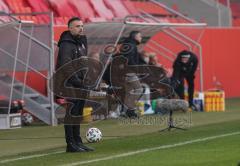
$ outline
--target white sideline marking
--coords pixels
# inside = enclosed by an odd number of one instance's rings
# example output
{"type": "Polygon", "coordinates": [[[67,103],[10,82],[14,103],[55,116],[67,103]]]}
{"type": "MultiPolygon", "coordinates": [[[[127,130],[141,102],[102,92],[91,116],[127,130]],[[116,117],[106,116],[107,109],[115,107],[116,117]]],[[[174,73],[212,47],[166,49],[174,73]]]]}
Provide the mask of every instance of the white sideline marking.
{"type": "MultiPolygon", "coordinates": [[[[198,139],[187,141],[182,142],[174,144],[166,145],[164,145],[152,148],[148,148],[140,150],[124,153],[107,157],[100,158],[91,160],[82,161],[69,164],[65,164],[61,166],[74,166],[82,164],[86,164],[95,162],[109,160],[122,157],[125,157],[142,153],[152,151],[163,149],[172,148],[189,144],[201,142],[209,140],[211,140],[224,137],[236,135],[240,134],[240,130],[239,132],[235,132],[226,134],[219,135],[208,137],[198,139]]],[[[0,164],[12,162],[22,160],[36,158],[51,155],[63,153],[66,151],[57,151],[59,152],[46,153],[26,156],[10,159],[8,159],[0,161],[0,164]]]]}
{"type": "Polygon", "coordinates": [[[64,164],[60,166],[75,166],[79,165],[92,163],[102,161],[110,160],[118,158],[130,156],[134,155],[151,151],[155,151],[156,150],[172,148],[185,145],[190,144],[201,142],[202,142],[219,138],[236,135],[240,134],[240,132],[235,132],[231,133],[219,135],[208,137],[198,139],[187,141],[182,142],[174,144],[166,145],[164,145],[152,148],[148,148],[140,150],[120,154],[107,157],[100,158],[91,160],[76,162],[69,164],[64,164]]]}
{"type": "Polygon", "coordinates": [[[8,159],[0,161],[0,164],[7,163],[15,161],[17,161],[21,160],[34,158],[46,156],[54,154],[57,154],[65,152],[66,151],[60,151],[56,152],[42,154],[40,154],[25,156],[11,159],[8,159]]]}

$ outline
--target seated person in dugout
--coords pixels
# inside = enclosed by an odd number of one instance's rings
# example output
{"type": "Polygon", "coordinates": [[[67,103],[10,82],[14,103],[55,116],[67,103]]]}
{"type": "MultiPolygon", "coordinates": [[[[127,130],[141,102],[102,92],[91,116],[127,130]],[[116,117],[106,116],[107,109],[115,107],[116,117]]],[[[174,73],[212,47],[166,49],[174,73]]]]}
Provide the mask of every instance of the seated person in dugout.
{"type": "Polygon", "coordinates": [[[135,112],[135,103],[139,98],[140,95],[130,95],[129,92],[136,89],[141,89],[141,85],[138,79],[138,78],[134,72],[129,72],[126,76],[125,73],[119,73],[122,71],[117,68],[122,64],[114,64],[115,59],[116,59],[121,56],[125,57],[124,61],[125,60],[127,60],[127,64],[124,64],[127,69],[128,66],[135,65],[139,65],[146,64],[140,57],[137,46],[141,43],[142,39],[141,33],[138,31],[132,31],[126,39],[125,39],[117,46],[115,54],[113,55],[113,59],[110,64],[107,64],[108,66],[104,74],[103,79],[108,85],[113,86],[118,86],[122,88],[120,89],[114,89],[113,88],[112,93],[117,96],[122,105],[122,114],[125,114],[125,116],[130,117],[137,117],[137,114],[135,112]]]}

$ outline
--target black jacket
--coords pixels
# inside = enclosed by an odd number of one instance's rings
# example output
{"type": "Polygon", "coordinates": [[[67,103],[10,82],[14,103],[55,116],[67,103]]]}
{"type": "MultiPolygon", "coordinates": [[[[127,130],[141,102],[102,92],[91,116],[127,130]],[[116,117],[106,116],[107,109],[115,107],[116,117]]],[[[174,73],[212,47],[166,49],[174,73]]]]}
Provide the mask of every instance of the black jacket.
{"type": "Polygon", "coordinates": [[[190,77],[194,77],[194,75],[196,71],[198,64],[198,60],[197,56],[193,53],[189,51],[183,50],[185,51],[182,51],[178,54],[176,59],[173,64],[173,78],[180,79],[182,77],[186,76],[190,77]],[[188,54],[190,55],[190,58],[188,62],[186,63],[182,63],[181,61],[182,55],[185,55],[188,54]]]}
{"type": "MultiPolygon", "coordinates": [[[[70,73],[73,73],[77,71],[77,66],[73,64],[71,64],[72,61],[77,59],[83,56],[87,56],[87,50],[88,52],[87,44],[87,40],[86,36],[82,36],[79,38],[73,36],[69,31],[66,31],[61,34],[60,39],[58,43],[59,51],[57,59],[56,67],[56,71],[57,70],[61,67],[67,63],[70,63],[68,69],[69,70],[71,70],[70,73]]],[[[72,77],[68,76],[66,76],[66,78],[69,77],[71,78],[67,81],[67,85],[69,86],[78,87],[82,85],[83,76],[84,76],[82,72],[77,72],[75,75],[74,73],[72,77]]],[[[69,72],[70,71],[66,72],[69,73],[69,72]]]]}
{"type": "Polygon", "coordinates": [[[126,47],[125,48],[121,48],[120,51],[120,55],[124,55],[128,60],[128,65],[141,65],[146,64],[141,58],[140,53],[138,51],[137,46],[138,44],[136,40],[129,38],[128,38],[124,40],[123,43],[122,47],[126,47]]]}

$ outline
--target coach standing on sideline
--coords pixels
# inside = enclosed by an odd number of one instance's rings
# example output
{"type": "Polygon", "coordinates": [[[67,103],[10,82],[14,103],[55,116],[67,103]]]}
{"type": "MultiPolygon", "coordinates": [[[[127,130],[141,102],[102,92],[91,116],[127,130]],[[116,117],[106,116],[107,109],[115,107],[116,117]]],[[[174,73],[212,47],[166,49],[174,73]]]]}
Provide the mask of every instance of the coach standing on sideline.
{"type": "MultiPolygon", "coordinates": [[[[63,32],[58,43],[59,51],[57,61],[56,70],[66,64],[70,66],[69,70],[73,73],[77,71],[77,67],[73,63],[71,64],[72,61],[80,58],[87,55],[87,39],[83,32],[83,22],[77,17],[72,17],[68,22],[68,30],[63,32]]],[[[64,122],[65,136],[67,145],[66,152],[81,152],[92,151],[93,149],[83,145],[82,140],[80,136],[80,120],[78,123],[71,121],[71,117],[78,117],[82,116],[85,100],[75,99],[67,99],[67,101],[72,104],[67,106],[64,122]]],[[[69,78],[67,81],[66,86],[74,88],[83,88],[83,82],[84,76],[81,72],[77,72],[71,77],[66,75],[65,78],[69,78]]]]}

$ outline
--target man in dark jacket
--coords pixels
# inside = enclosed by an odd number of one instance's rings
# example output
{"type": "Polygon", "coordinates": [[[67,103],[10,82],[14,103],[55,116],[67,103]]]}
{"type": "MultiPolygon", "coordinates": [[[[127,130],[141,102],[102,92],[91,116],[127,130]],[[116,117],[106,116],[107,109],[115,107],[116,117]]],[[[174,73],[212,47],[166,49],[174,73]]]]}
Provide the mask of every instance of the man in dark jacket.
{"type": "MultiPolygon", "coordinates": [[[[83,88],[83,80],[84,74],[80,72],[75,73],[79,68],[78,64],[72,62],[87,55],[87,39],[85,35],[83,35],[83,22],[77,17],[72,17],[68,22],[68,30],[63,32],[58,43],[59,51],[57,59],[56,71],[65,65],[69,65],[68,66],[66,73],[70,73],[74,74],[70,77],[69,75],[64,74],[64,70],[63,72],[64,78],[67,78],[66,85],[67,87],[78,88],[83,88]]],[[[67,145],[66,152],[79,152],[92,151],[93,149],[83,145],[82,140],[80,136],[80,121],[76,122],[71,121],[71,117],[78,117],[82,116],[84,107],[85,101],[84,99],[77,99],[73,96],[71,99],[67,98],[68,103],[72,103],[67,106],[65,118],[64,121],[65,137],[67,145]]]]}
{"type": "MultiPolygon", "coordinates": [[[[142,36],[140,32],[138,31],[131,31],[128,38],[127,38],[122,42],[122,46],[120,48],[120,55],[123,55],[128,60],[128,64],[129,66],[136,65],[144,65],[148,64],[142,59],[142,57],[139,52],[137,47],[142,41],[142,36]]],[[[135,102],[139,99],[141,95],[129,95],[129,92],[133,90],[135,91],[136,90],[140,91],[142,88],[142,87],[139,80],[137,76],[134,72],[132,74],[129,70],[124,83],[124,88],[125,90],[121,98],[124,102],[124,105],[127,107],[126,114],[129,117],[133,117],[133,118],[137,117],[137,115],[135,111],[136,110],[135,106],[135,102]]],[[[140,93],[138,92],[137,92],[135,93],[140,93]]]]}
{"type": "Polygon", "coordinates": [[[145,65],[147,64],[142,58],[139,52],[137,47],[142,41],[142,36],[140,32],[138,31],[131,31],[128,38],[126,38],[123,42],[123,47],[120,49],[120,53],[124,55],[128,60],[128,65],[145,65]]]}
{"type": "Polygon", "coordinates": [[[189,107],[193,109],[194,110],[196,110],[196,108],[193,103],[194,87],[195,72],[196,72],[198,64],[198,60],[197,56],[193,53],[189,51],[186,50],[182,50],[177,56],[176,60],[174,61],[173,68],[172,82],[175,84],[175,90],[181,99],[184,99],[184,79],[186,79],[188,86],[188,93],[189,107]]]}

